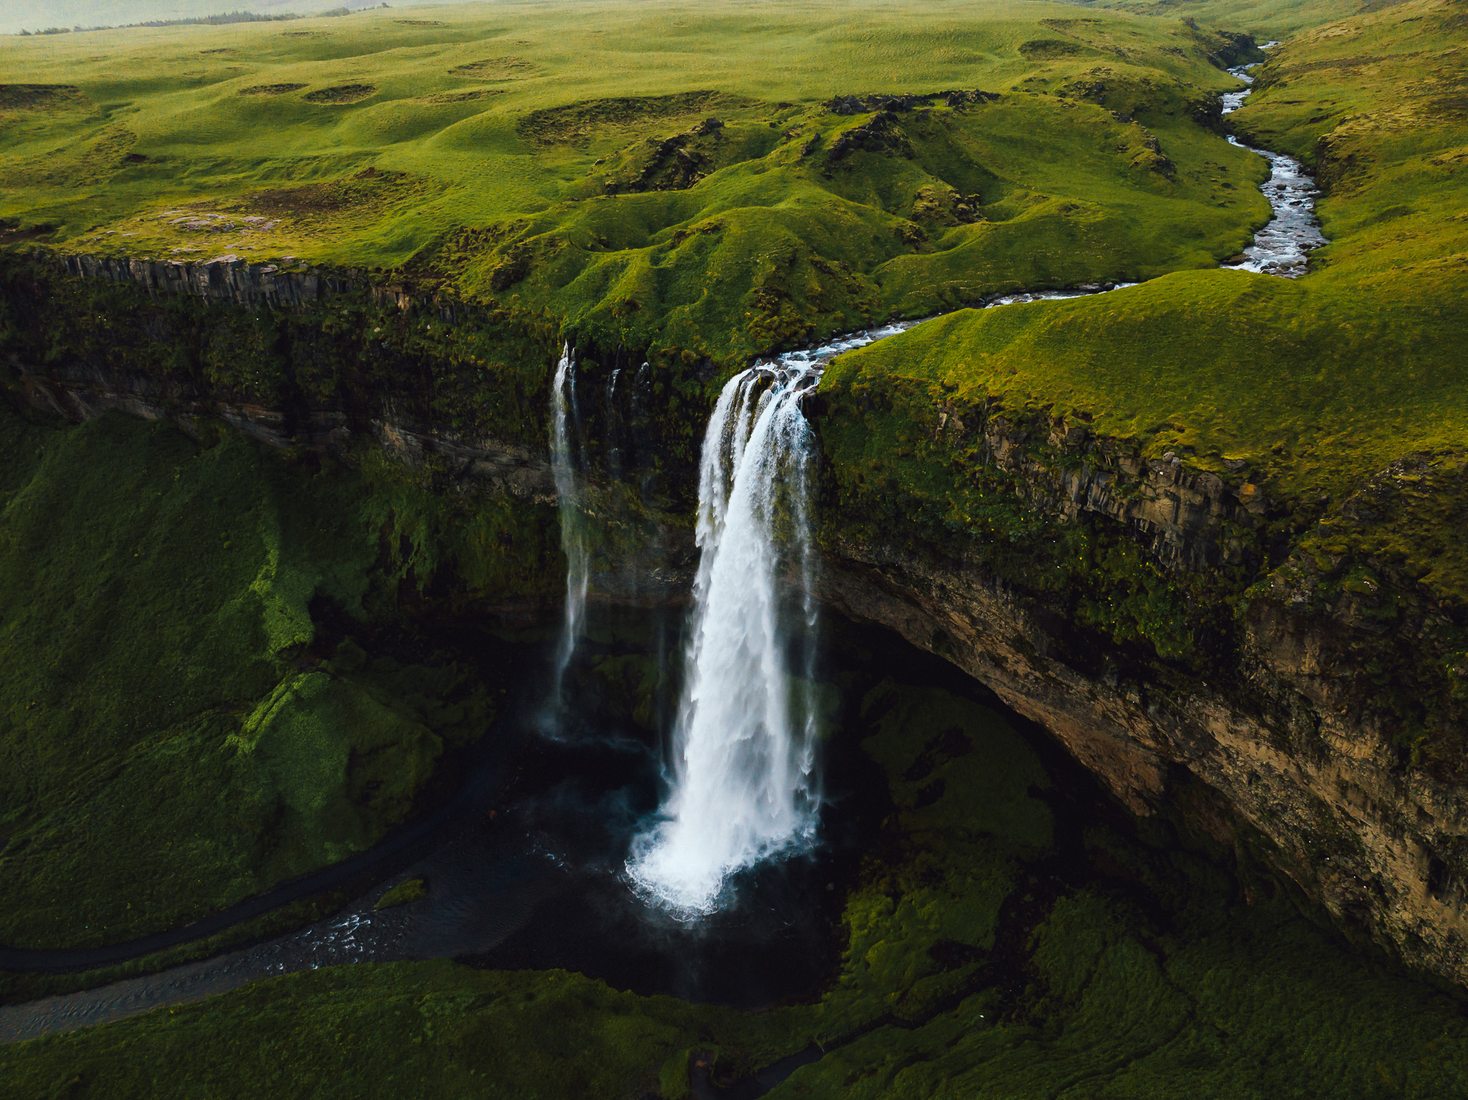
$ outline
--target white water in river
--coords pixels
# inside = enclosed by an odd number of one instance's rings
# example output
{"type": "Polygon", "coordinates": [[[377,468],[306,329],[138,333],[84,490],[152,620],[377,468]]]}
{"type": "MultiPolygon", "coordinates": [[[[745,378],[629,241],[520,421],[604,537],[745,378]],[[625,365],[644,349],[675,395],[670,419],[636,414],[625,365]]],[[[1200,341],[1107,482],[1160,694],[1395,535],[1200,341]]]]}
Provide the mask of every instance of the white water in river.
{"type": "Polygon", "coordinates": [[[799,399],[818,379],[817,367],[807,361],[752,367],[731,379],[721,393],[702,445],[696,538],[700,550],[691,634],[685,657],[685,687],[674,729],[673,784],[658,824],[635,843],[627,870],[642,893],[682,917],[713,911],[730,876],[772,854],[814,838],[818,797],[813,769],[817,734],[810,679],[815,629],[809,507],[813,438],[799,399]],[[794,580],[795,600],[786,599],[787,580],[794,580]]]}
{"type": "Polygon", "coordinates": [[[576,367],[573,349],[567,344],[558,363],[551,390],[551,447],[552,471],[557,493],[563,551],[567,564],[563,628],[556,658],[553,703],[559,703],[563,680],[576,648],[581,632],[589,580],[589,550],[585,531],[581,487],[577,464],[582,444],[576,394],[576,367]]]}
{"type": "MultiPolygon", "coordinates": [[[[1271,207],[1271,219],[1255,236],[1239,261],[1224,265],[1245,270],[1293,278],[1303,275],[1308,268],[1308,256],[1312,250],[1327,243],[1315,216],[1314,203],[1318,190],[1298,160],[1283,154],[1248,146],[1229,134],[1227,141],[1265,158],[1270,163],[1271,175],[1260,188],[1271,207]]],[[[1252,92],[1255,63],[1230,69],[1230,74],[1244,81],[1245,88],[1222,95],[1222,115],[1228,115],[1239,109],[1252,92]]],[[[1268,43],[1263,48],[1268,49],[1276,43],[1268,43]]]]}

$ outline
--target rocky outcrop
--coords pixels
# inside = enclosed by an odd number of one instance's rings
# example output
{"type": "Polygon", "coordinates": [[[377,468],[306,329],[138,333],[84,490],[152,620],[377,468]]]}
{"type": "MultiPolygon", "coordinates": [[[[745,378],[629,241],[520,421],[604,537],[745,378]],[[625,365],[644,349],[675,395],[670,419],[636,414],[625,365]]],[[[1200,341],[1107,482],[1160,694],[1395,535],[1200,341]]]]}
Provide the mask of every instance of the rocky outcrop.
{"type": "Polygon", "coordinates": [[[0,269],[0,285],[22,322],[11,327],[0,366],[9,377],[9,390],[30,404],[78,421],[112,409],[198,428],[221,420],[270,446],[344,452],[370,440],[402,460],[529,499],[549,500],[554,490],[548,461],[538,445],[544,430],[538,414],[529,422],[523,412],[544,408],[539,370],[524,362],[536,356],[550,362],[549,343],[500,316],[466,309],[433,289],[397,282],[371,286],[362,274],[248,263],[228,258],[198,263],[40,253],[0,269]]]}
{"type": "Polygon", "coordinates": [[[28,371],[20,372],[14,391],[31,405],[73,420],[88,420],[112,409],[145,419],[170,419],[191,430],[221,420],[268,446],[344,452],[367,437],[400,460],[418,466],[431,458],[452,468],[458,478],[480,482],[518,497],[544,502],[554,499],[554,484],[548,459],[544,454],[493,438],[459,436],[434,426],[394,417],[389,410],[355,425],[341,408],[320,408],[295,416],[275,405],[236,401],[170,389],[145,376],[114,376],[100,369],[57,376],[28,371]]]}
{"type": "Polygon", "coordinates": [[[941,103],[951,108],[957,109],[996,101],[1001,97],[997,94],[977,89],[966,89],[920,94],[895,94],[841,95],[828,100],[824,105],[827,110],[836,115],[850,115],[874,112],[904,112],[941,103]]]}
{"type": "Polygon", "coordinates": [[[412,286],[400,281],[384,281],[358,271],[319,268],[288,262],[251,262],[229,253],[206,260],[155,259],[87,254],[53,255],[45,252],[36,254],[41,263],[53,264],[72,277],[135,285],[153,296],[182,295],[251,307],[304,308],[354,294],[403,312],[427,306],[446,321],[456,318],[456,302],[437,293],[436,288],[412,286]]]}
{"type": "Polygon", "coordinates": [[[938,413],[938,436],[962,439],[976,429],[987,464],[1007,475],[1028,504],[1066,522],[1088,515],[1101,515],[1126,527],[1153,559],[1170,568],[1196,571],[1224,564],[1238,564],[1259,552],[1259,537],[1267,521],[1285,519],[1281,509],[1271,509],[1265,489],[1241,476],[1228,480],[1219,474],[1190,467],[1171,451],[1158,458],[1146,458],[1133,445],[1094,435],[1085,423],[1026,423],[999,413],[984,416],[975,429],[955,410],[938,413]]]}
{"type": "Polygon", "coordinates": [[[66,273],[83,278],[135,284],[152,294],[183,294],[246,305],[300,306],[314,304],[359,287],[363,284],[345,274],[323,272],[306,268],[293,269],[273,263],[251,263],[229,254],[204,261],[165,260],[73,254],[58,258],[66,273]]]}
{"type": "Polygon", "coordinates": [[[1263,846],[1265,856],[1350,932],[1364,934],[1411,965],[1459,985],[1468,985],[1468,792],[1457,773],[1425,766],[1403,749],[1401,724],[1382,708],[1369,670],[1388,640],[1417,663],[1430,660],[1432,631],[1463,609],[1437,606],[1406,583],[1393,588],[1394,617],[1385,627],[1376,608],[1350,592],[1330,601],[1284,583],[1290,562],[1275,563],[1273,543],[1298,536],[1318,518],[1274,501],[1241,470],[1226,476],[1191,468],[1175,456],[1147,460],[1121,442],[1093,439],[1085,426],[1037,426],[990,415],[966,426],[949,410],[938,414],[939,439],[978,441],[982,464],[1009,477],[1010,491],[1058,524],[1084,524],[1141,545],[1148,558],[1181,579],[1234,574],[1269,577],[1238,596],[1245,608],[1228,646],[1197,667],[1185,667],[1107,643],[1068,618],[1063,603],[1025,586],[1022,567],[1007,573],[984,558],[905,530],[873,534],[874,527],[829,516],[823,597],[855,618],[883,623],[987,685],[1009,706],[1049,730],[1137,814],[1173,814],[1180,791],[1200,781],[1219,795],[1233,817],[1210,822],[1220,841],[1263,846]]]}

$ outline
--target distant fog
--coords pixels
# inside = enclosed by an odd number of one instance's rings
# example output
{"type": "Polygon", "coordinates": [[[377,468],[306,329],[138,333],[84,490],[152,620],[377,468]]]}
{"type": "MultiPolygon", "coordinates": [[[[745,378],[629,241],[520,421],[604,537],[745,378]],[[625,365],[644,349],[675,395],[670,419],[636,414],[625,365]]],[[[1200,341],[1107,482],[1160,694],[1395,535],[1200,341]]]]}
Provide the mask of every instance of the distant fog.
{"type": "MultiPolygon", "coordinates": [[[[379,6],[381,0],[0,0],[0,34],[15,34],[25,31],[36,32],[50,28],[63,28],[125,25],[160,20],[196,19],[233,12],[246,12],[265,15],[308,15],[345,7],[355,10],[379,6]]],[[[389,0],[392,7],[407,7],[436,0],[389,0]]]]}

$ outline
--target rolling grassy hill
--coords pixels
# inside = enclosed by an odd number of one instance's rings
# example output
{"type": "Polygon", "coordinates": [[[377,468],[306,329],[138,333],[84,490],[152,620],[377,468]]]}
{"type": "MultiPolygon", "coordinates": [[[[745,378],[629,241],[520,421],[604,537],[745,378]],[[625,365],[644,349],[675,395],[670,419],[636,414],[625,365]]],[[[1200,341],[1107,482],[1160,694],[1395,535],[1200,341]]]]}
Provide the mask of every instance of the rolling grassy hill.
{"type": "Polygon", "coordinates": [[[1233,119],[1258,144],[1292,152],[1314,169],[1327,192],[1317,207],[1330,244],[1315,255],[1313,272],[1296,282],[1227,270],[1178,273],[1108,296],[991,312],[964,311],[842,359],[827,378],[829,393],[858,383],[893,389],[916,384],[922,402],[941,392],[994,395],[1010,405],[1092,417],[1098,432],[1142,441],[1150,454],[1171,451],[1214,469],[1242,461],[1292,493],[1343,493],[1406,454],[1460,452],[1468,441],[1468,371],[1461,350],[1463,303],[1468,300],[1468,228],[1461,211],[1468,165],[1468,80],[1464,66],[1468,27],[1457,5],[1439,0],[1410,0],[1377,13],[1304,33],[1280,48],[1261,72],[1260,90],[1233,119]]]}
{"type": "MultiPolygon", "coordinates": [[[[0,14],[0,34],[32,34],[58,30],[132,26],[154,22],[174,22],[236,16],[247,14],[265,17],[290,17],[322,14],[328,11],[342,13],[378,6],[378,0],[343,0],[339,4],[326,0],[42,0],[38,3],[10,7],[0,14]]],[[[416,0],[401,0],[395,7],[411,6],[416,0]]]]}
{"type": "Polygon", "coordinates": [[[405,270],[566,322],[609,341],[734,362],[751,353],[894,313],[915,316],[1016,286],[1060,285],[1208,266],[1238,249],[1266,210],[1254,188],[1262,166],[1199,125],[1216,93],[1232,84],[1214,62],[1247,53],[1242,43],[1182,23],[1019,1],[993,5],[872,3],[857,18],[831,2],[794,10],[764,3],[651,9],[634,3],[470,6],[263,25],[121,31],[4,42],[0,57],[28,82],[0,88],[0,218],[10,218],[11,237],[67,249],[200,260],[223,255],[405,270]],[[966,94],[887,106],[875,96],[966,94]]]}

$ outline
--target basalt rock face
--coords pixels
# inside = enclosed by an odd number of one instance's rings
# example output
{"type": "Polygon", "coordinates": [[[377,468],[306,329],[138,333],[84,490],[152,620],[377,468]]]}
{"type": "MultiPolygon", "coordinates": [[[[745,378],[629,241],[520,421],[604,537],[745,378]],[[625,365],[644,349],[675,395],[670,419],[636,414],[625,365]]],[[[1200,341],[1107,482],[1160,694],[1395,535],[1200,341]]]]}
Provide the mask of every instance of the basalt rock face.
{"type": "MultiPolygon", "coordinates": [[[[1426,971],[1468,986],[1468,785],[1461,770],[1420,756],[1402,737],[1404,725],[1468,729],[1463,701],[1411,708],[1439,691],[1412,671],[1442,666],[1446,637],[1468,628],[1464,605],[1382,568],[1371,585],[1336,583],[1308,540],[1329,518],[1240,469],[1204,471],[1173,455],[1149,457],[1088,427],[957,404],[902,413],[920,462],[941,455],[939,484],[973,481],[1016,525],[1011,553],[995,557],[972,532],[939,531],[927,506],[885,483],[862,495],[850,464],[830,453],[824,477],[822,597],[854,617],[883,623],[983,682],[1012,707],[1049,730],[1137,813],[1174,815],[1184,795],[1203,783],[1229,811],[1202,820],[1223,842],[1254,845],[1339,920],[1426,971]],[[1114,550],[1161,576],[1175,601],[1215,620],[1182,657],[1109,635],[1076,609],[1085,598],[1105,603],[1117,572],[1058,572],[1075,537],[1095,561],[1114,550]]],[[[447,467],[454,478],[537,501],[554,493],[545,456],[545,389],[560,333],[462,338],[478,322],[458,314],[456,344],[439,342],[447,305],[415,287],[365,288],[351,276],[272,272],[250,264],[191,265],[75,258],[73,276],[57,282],[0,270],[13,324],[5,369],[11,391],[77,419],[111,408],[188,423],[224,419],[274,445],[346,450],[364,438],[407,460],[447,467]],[[94,297],[77,286],[114,286],[123,297],[94,297]],[[99,334],[77,333],[95,315],[99,334]]],[[[605,352],[583,378],[588,444],[597,464],[592,502],[615,563],[660,544],[657,582],[622,588],[610,564],[597,587],[625,599],[663,600],[684,592],[692,559],[690,531],[667,516],[687,516],[690,442],[653,438],[648,424],[698,419],[678,414],[631,358],[605,352]]],[[[1394,516],[1395,488],[1427,474],[1395,470],[1337,511],[1359,527],[1351,508],[1394,516]]],[[[806,403],[818,433],[856,415],[853,401],[823,389],[806,403]]],[[[1429,490],[1468,498],[1468,477],[1429,464],[1429,490]]]]}
{"type": "Polygon", "coordinates": [[[221,420],[267,446],[341,452],[368,438],[398,459],[418,466],[433,458],[456,468],[456,476],[508,491],[512,495],[542,502],[554,500],[554,485],[547,459],[527,448],[486,437],[461,436],[392,416],[390,410],[354,424],[342,409],[330,408],[291,414],[279,406],[239,401],[161,386],[144,375],[115,375],[95,368],[44,375],[25,371],[18,376],[16,390],[30,405],[76,421],[87,420],[114,409],[144,419],[169,419],[188,429],[221,420]]]}
{"type": "MultiPolygon", "coordinates": [[[[1175,815],[1180,794],[1202,781],[1230,811],[1206,824],[1219,840],[1255,850],[1318,901],[1348,933],[1365,935],[1413,966],[1459,985],[1468,985],[1468,785],[1460,767],[1435,766],[1403,746],[1403,705],[1388,706],[1386,696],[1427,690],[1382,683],[1391,651],[1406,664],[1433,664],[1448,624],[1464,625],[1464,607],[1400,578],[1389,581],[1391,616],[1383,618],[1381,593],[1346,591],[1305,576],[1297,560],[1321,517],[1271,497],[1241,471],[1232,477],[1194,469],[1174,457],[1146,460],[1124,443],[1092,438],[1086,426],[1043,425],[970,413],[968,426],[947,410],[936,414],[938,438],[977,460],[1029,509],[1054,521],[1053,532],[1083,527],[1092,539],[1131,543],[1179,585],[1218,584],[1238,609],[1231,632],[1192,663],[1166,660],[1133,646],[1118,645],[1077,623],[1066,599],[1035,583],[1024,564],[1003,563],[921,527],[863,523],[859,503],[834,488],[827,493],[823,597],[856,618],[883,623],[986,684],[1011,707],[1049,730],[1127,805],[1140,814],[1175,815]]],[[[1446,715],[1429,708],[1427,721],[1463,729],[1461,708],[1446,715]]]]}
{"type": "Polygon", "coordinates": [[[67,273],[76,277],[134,284],[153,294],[184,294],[247,305],[303,306],[317,303],[333,295],[340,295],[362,286],[360,281],[345,273],[326,273],[311,269],[290,270],[271,263],[250,263],[233,256],[223,256],[207,261],[181,261],[77,254],[64,256],[58,261],[67,273]]]}
{"type": "Polygon", "coordinates": [[[251,307],[303,308],[318,305],[337,299],[364,298],[379,306],[387,306],[405,313],[414,310],[430,312],[443,321],[455,321],[461,312],[454,299],[439,294],[433,286],[413,286],[403,282],[384,282],[364,272],[267,262],[250,262],[229,254],[202,261],[166,260],[85,254],[71,254],[53,257],[41,252],[36,258],[39,263],[55,266],[74,278],[104,281],[135,286],[152,296],[181,295],[251,307]]]}
{"type": "Polygon", "coordinates": [[[6,335],[4,365],[12,391],[33,405],[79,420],[113,409],[193,426],[221,420],[271,446],[343,451],[369,440],[410,464],[430,463],[460,479],[477,480],[520,497],[548,500],[555,491],[543,447],[541,362],[550,362],[553,339],[421,288],[401,284],[370,286],[362,275],[337,271],[291,270],[227,259],[201,263],[44,254],[27,259],[7,258],[0,284],[15,323],[6,335]]]}

